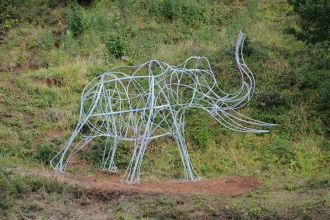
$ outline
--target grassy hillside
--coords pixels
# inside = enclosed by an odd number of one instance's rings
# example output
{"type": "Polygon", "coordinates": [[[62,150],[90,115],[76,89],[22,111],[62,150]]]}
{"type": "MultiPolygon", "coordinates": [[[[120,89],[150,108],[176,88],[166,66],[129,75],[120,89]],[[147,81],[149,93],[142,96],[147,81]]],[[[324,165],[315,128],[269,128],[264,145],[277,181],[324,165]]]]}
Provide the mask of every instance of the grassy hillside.
{"type": "MultiPolygon", "coordinates": [[[[2,195],[6,202],[0,203],[1,216],[14,216],[16,207],[11,206],[16,191],[6,186],[14,181],[26,182],[23,177],[13,178],[4,167],[29,167],[50,169],[48,162],[71,135],[79,116],[79,102],[82,89],[93,78],[114,66],[123,65],[136,65],[151,59],[158,59],[174,65],[193,55],[208,57],[217,76],[219,85],[226,91],[239,87],[240,80],[234,58],[234,47],[240,29],[248,35],[244,50],[245,61],[256,77],[256,94],[250,104],[239,112],[252,118],[280,125],[266,134],[245,134],[229,131],[219,125],[203,112],[193,109],[186,113],[186,138],[189,152],[196,170],[205,179],[237,175],[258,177],[265,187],[243,197],[252,203],[240,204],[241,197],[231,200],[230,205],[237,205],[230,217],[240,218],[239,212],[250,213],[245,218],[277,218],[282,217],[276,211],[285,204],[289,206],[285,217],[321,218],[329,214],[330,194],[329,90],[330,86],[329,72],[330,64],[329,43],[325,42],[311,45],[296,40],[294,36],[285,33],[285,28],[296,25],[298,17],[291,13],[292,9],[285,0],[268,1],[260,0],[211,1],[179,0],[111,0],[96,0],[90,5],[80,5],[71,1],[48,0],[10,1],[4,0],[0,4],[4,9],[0,15],[0,162],[1,171],[0,189],[8,193],[2,195]],[[302,197],[306,202],[299,205],[285,203],[287,193],[301,195],[307,192],[313,193],[322,192],[318,197],[302,197]],[[129,56],[129,61],[122,60],[121,56],[129,56]],[[314,209],[318,209],[321,214],[315,216],[314,209]],[[269,203],[275,196],[277,203],[269,203]],[[256,201],[264,201],[260,207],[256,201]]],[[[183,172],[178,150],[172,140],[164,138],[152,142],[147,150],[142,170],[142,180],[163,180],[183,178],[183,172]]],[[[81,166],[71,166],[67,171],[92,176],[92,169],[98,169],[101,142],[95,141],[79,155],[78,162],[81,166]]],[[[124,171],[130,156],[131,146],[124,142],[119,142],[118,158],[120,171],[124,171]]],[[[119,209],[114,216],[123,218],[138,217],[119,209]]],[[[172,218],[188,218],[188,210],[180,209],[172,218]]],[[[25,191],[29,193],[40,190],[27,181],[25,191]]],[[[206,204],[213,199],[203,197],[193,204],[206,204]]],[[[167,197],[164,201],[159,203],[159,207],[168,207],[167,197]]],[[[146,212],[143,218],[161,218],[146,212]]],[[[211,214],[202,209],[208,218],[212,218],[211,214]]],[[[66,188],[59,187],[59,194],[66,188]]],[[[147,198],[152,202],[158,198],[147,198]]],[[[42,189],[48,196],[49,191],[42,189]]],[[[167,211],[161,208],[160,212],[167,211]]]]}

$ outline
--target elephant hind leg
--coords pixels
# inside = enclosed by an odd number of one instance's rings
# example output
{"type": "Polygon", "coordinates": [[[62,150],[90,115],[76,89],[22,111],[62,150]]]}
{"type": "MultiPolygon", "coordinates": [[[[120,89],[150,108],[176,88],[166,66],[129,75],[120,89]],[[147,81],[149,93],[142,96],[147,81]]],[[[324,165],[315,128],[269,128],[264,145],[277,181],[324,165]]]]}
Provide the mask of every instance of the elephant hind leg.
{"type": "Polygon", "coordinates": [[[77,136],[80,135],[80,130],[81,126],[77,126],[77,127],[69,139],[65,144],[63,148],[50,160],[50,164],[54,170],[59,170],[60,172],[64,172],[66,166],[63,165],[67,163],[66,162],[67,158],[72,156],[72,152],[74,151],[77,146],[76,144],[75,147],[72,146],[77,136]]]}
{"type": "MultiPolygon", "coordinates": [[[[60,159],[56,167],[58,167],[60,172],[64,172],[67,167],[69,163],[71,158],[78,152],[86,146],[90,141],[94,139],[94,137],[87,137],[89,138],[85,138],[73,146],[73,148],[71,145],[73,144],[68,145],[64,148],[62,149],[58,155],[59,158],[60,156],[60,159]],[[71,146],[71,149],[69,149],[70,147],[71,146]]],[[[54,157],[51,161],[51,163],[52,163],[55,158],[54,157]]]]}

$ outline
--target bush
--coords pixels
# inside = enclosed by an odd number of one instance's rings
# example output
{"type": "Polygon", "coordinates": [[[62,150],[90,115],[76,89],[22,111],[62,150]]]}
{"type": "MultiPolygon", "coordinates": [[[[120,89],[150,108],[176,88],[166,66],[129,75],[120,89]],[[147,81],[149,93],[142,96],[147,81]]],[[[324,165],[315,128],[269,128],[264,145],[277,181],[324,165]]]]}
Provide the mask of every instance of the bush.
{"type": "Polygon", "coordinates": [[[113,56],[118,59],[119,58],[127,54],[128,42],[121,37],[122,36],[116,35],[112,35],[109,40],[105,43],[106,45],[107,51],[108,49],[108,54],[111,56],[113,56]]]}
{"type": "Polygon", "coordinates": [[[56,154],[56,153],[52,144],[48,142],[44,142],[44,143],[38,145],[36,153],[34,157],[36,160],[40,161],[44,164],[46,165],[50,163],[49,162],[56,154]]]}
{"type": "Polygon", "coordinates": [[[23,22],[27,22],[32,23],[37,21],[40,24],[53,22],[52,17],[49,12],[51,8],[54,8],[60,6],[65,6],[74,1],[75,0],[45,0],[41,1],[33,0],[1,0],[0,3],[1,12],[0,15],[0,32],[3,30],[7,30],[11,28],[16,27],[23,23],[23,22]]]}
{"type": "Polygon", "coordinates": [[[146,0],[146,7],[149,14],[150,15],[154,16],[158,15],[158,14],[160,11],[160,5],[158,1],[154,0],[146,0]]]}
{"type": "Polygon", "coordinates": [[[290,68],[281,75],[281,83],[292,91],[295,91],[293,99],[294,102],[308,102],[312,104],[311,108],[314,112],[313,114],[317,113],[321,118],[325,124],[325,130],[328,130],[329,119],[330,115],[329,111],[330,105],[329,101],[330,97],[329,93],[330,83],[329,75],[328,71],[330,67],[330,41],[326,41],[322,42],[307,45],[297,52],[294,58],[291,59],[290,64],[290,68]]]}
{"type": "Polygon", "coordinates": [[[288,0],[288,3],[293,6],[293,11],[300,16],[299,23],[301,30],[297,30],[290,28],[289,32],[294,33],[299,40],[303,40],[309,43],[313,43],[313,44],[317,42],[329,40],[330,26],[330,2],[327,0],[308,0],[310,1],[302,0],[288,0]]]}
{"type": "Polygon", "coordinates": [[[5,210],[9,208],[10,206],[9,198],[8,197],[14,190],[13,186],[12,185],[8,180],[8,177],[10,173],[4,170],[0,169],[0,206],[0,210],[5,210]]]}
{"type": "Polygon", "coordinates": [[[164,0],[162,6],[162,10],[164,17],[168,18],[170,20],[174,20],[180,18],[182,13],[182,9],[183,5],[182,4],[182,0],[164,0]]]}
{"type": "Polygon", "coordinates": [[[79,36],[89,28],[89,22],[81,6],[77,4],[72,4],[69,8],[67,14],[69,19],[68,23],[68,27],[71,32],[72,32],[73,36],[79,36]]]}
{"type": "Polygon", "coordinates": [[[205,10],[204,6],[199,4],[195,1],[190,1],[184,8],[184,17],[183,19],[186,24],[195,25],[196,25],[202,22],[203,18],[203,13],[205,10]]]}
{"type": "MultiPolygon", "coordinates": [[[[322,83],[320,87],[319,101],[318,108],[323,111],[329,111],[330,108],[330,79],[328,79],[322,83]]],[[[327,113],[330,114],[329,112],[327,113]]]]}
{"type": "MultiPolygon", "coordinates": [[[[112,145],[113,145],[112,140],[107,139],[103,139],[99,140],[94,139],[91,143],[90,145],[90,149],[88,150],[83,150],[79,157],[79,158],[84,160],[89,163],[90,163],[96,168],[102,168],[103,156],[107,157],[110,149],[111,149],[112,145]]],[[[121,169],[126,168],[131,158],[133,148],[133,144],[134,143],[125,141],[126,142],[119,142],[117,146],[117,150],[116,151],[114,160],[117,167],[121,169]]],[[[107,166],[104,168],[108,168],[107,166]]]]}
{"type": "Polygon", "coordinates": [[[214,137],[215,132],[216,132],[213,126],[217,125],[217,129],[221,129],[215,121],[204,111],[200,110],[193,109],[188,111],[187,112],[186,117],[190,119],[188,120],[187,120],[185,125],[186,129],[186,135],[192,142],[198,150],[199,149],[205,150],[212,139],[216,139],[214,137]]]}
{"type": "Polygon", "coordinates": [[[325,131],[329,133],[330,133],[330,110],[329,112],[330,106],[330,78],[329,78],[321,84],[319,91],[319,99],[317,103],[317,108],[321,113],[321,118],[325,124],[325,131]]]}
{"type": "Polygon", "coordinates": [[[286,102],[285,98],[282,96],[276,91],[270,91],[268,92],[261,92],[256,94],[256,107],[261,108],[271,108],[275,106],[279,106],[285,104],[286,102]]]}

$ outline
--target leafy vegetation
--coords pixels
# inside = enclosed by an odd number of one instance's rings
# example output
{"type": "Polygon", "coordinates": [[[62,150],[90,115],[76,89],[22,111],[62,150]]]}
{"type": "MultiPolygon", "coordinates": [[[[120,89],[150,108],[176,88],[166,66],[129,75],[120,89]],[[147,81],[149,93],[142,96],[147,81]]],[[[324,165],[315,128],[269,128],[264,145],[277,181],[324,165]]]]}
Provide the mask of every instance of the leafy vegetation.
{"type": "Polygon", "coordinates": [[[293,12],[300,16],[299,23],[299,27],[302,29],[297,31],[297,30],[293,28],[289,29],[297,36],[298,39],[304,40],[311,43],[314,43],[322,41],[329,41],[330,25],[330,19],[328,15],[330,12],[330,2],[326,0],[320,0],[322,1],[314,0],[310,1],[302,0],[288,0],[288,3],[293,6],[293,12]]]}
{"type": "MultiPolygon", "coordinates": [[[[33,167],[50,169],[47,160],[61,148],[72,132],[78,119],[81,90],[92,78],[117,65],[135,65],[154,58],[173,64],[179,64],[191,55],[205,56],[209,58],[220,87],[225,91],[235,90],[240,84],[233,53],[238,32],[242,29],[248,36],[245,48],[245,61],[255,75],[257,83],[256,93],[250,104],[239,111],[254,118],[280,125],[267,134],[244,134],[228,131],[203,112],[193,109],[186,112],[186,138],[189,152],[196,170],[204,179],[240,175],[257,177],[265,185],[259,190],[242,196],[223,198],[191,195],[187,196],[134,197],[129,201],[107,207],[114,216],[122,219],[137,218],[213,218],[219,217],[252,219],[265,218],[320,218],[329,215],[330,131],[330,83],[328,70],[330,66],[327,12],[328,8],[327,1],[291,1],[237,0],[231,1],[159,0],[123,1],[95,0],[90,4],[81,5],[74,1],[47,0],[43,1],[4,0],[0,2],[3,11],[0,15],[0,135],[0,167],[33,167]],[[298,201],[287,204],[289,196],[303,198],[298,201]],[[136,215],[125,211],[129,206],[139,210],[136,215]],[[288,35],[288,27],[294,27],[298,35],[288,35]],[[317,9],[320,16],[315,20],[309,16],[317,9]],[[121,56],[129,56],[128,62],[121,59],[121,56]],[[309,200],[307,194],[316,196],[309,200]],[[306,16],[300,16],[307,11],[306,16]]],[[[20,209],[27,218],[32,213],[43,218],[47,215],[44,205],[30,200],[24,194],[33,195],[37,192],[64,209],[63,200],[57,199],[68,187],[36,176],[30,177],[21,176],[2,169],[0,173],[0,218],[9,218],[20,209]],[[15,199],[22,202],[16,204],[15,199]]],[[[171,179],[183,177],[179,153],[172,139],[166,138],[151,142],[147,150],[142,172],[143,178],[171,179]]],[[[77,162],[91,164],[91,170],[99,168],[105,140],[97,140],[81,151],[77,162]]],[[[116,159],[121,172],[125,169],[131,150],[130,143],[120,142],[116,159]]],[[[70,169],[74,173],[87,172],[92,175],[90,170],[70,169]]],[[[70,199],[76,198],[75,189],[70,188],[70,199]]],[[[79,207],[85,200],[80,196],[79,207]]]]}

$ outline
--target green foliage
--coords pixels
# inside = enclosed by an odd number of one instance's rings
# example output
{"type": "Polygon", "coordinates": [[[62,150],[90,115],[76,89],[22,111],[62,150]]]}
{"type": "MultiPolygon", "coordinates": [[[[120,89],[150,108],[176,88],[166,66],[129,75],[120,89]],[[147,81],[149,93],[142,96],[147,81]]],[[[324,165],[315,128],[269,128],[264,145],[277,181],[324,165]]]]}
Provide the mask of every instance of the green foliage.
{"type": "Polygon", "coordinates": [[[260,92],[256,94],[256,99],[255,97],[256,103],[256,107],[259,108],[271,108],[277,106],[284,105],[288,102],[287,101],[285,97],[280,95],[277,91],[270,91],[266,92],[260,92]]]}
{"type": "Polygon", "coordinates": [[[205,150],[210,142],[210,141],[214,139],[213,135],[215,134],[214,130],[214,126],[218,126],[216,125],[218,124],[214,123],[214,119],[210,117],[207,113],[201,110],[198,110],[195,109],[188,111],[186,116],[188,120],[186,120],[185,130],[187,138],[191,141],[195,148],[199,149],[203,149],[205,150]]]}
{"type": "Polygon", "coordinates": [[[109,56],[113,56],[118,59],[119,58],[122,56],[127,55],[128,42],[125,40],[124,40],[122,36],[118,35],[114,35],[109,38],[109,39],[105,44],[107,48],[109,56]]]}
{"type": "MultiPolygon", "coordinates": [[[[95,140],[90,144],[90,148],[87,150],[82,150],[81,154],[80,154],[79,158],[93,165],[94,168],[103,168],[101,166],[104,158],[105,156],[105,160],[108,156],[109,150],[111,149],[112,145],[113,144],[111,139],[103,138],[105,139],[99,138],[101,139],[95,140]]],[[[115,158],[115,165],[120,169],[125,169],[127,166],[131,158],[131,153],[133,149],[133,143],[129,142],[119,142],[117,148],[115,158]]],[[[108,168],[107,166],[104,168],[108,168]]]]}
{"type": "Polygon", "coordinates": [[[146,7],[149,14],[153,16],[157,16],[159,14],[160,10],[160,2],[155,0],[146,0],[146,7]]]}
{"type": "Polygon", "coordinates": [[[321,83],[319,90],[319,97],[316,108],[321,112],[323,112],[322,113],[321,117],[325,124],[326,130],[329,134],[330,132],[330,110],[329,112],[330,106],[330,83],[330,79],[328,78],[321,83]]]}
{"type": "Polygon", "coordinates": [[[131,157],[133,150],[133,143],[127,142],[119,142],[118,145],[115,157],[116,165],[118,168],[122,169],[126,169],[131,158],[131,157]]]}
{"type": "Polygon", "coordinates": [[[329,18],[330,10],[330,2],[327,0],[308,0],[310,1],[302,0],[288,0],[288,3],[293,6],[293,11],[300,16],[299,23],[301,30],[292,29],[292,27],[290,32],[295,34],[298,39],[303,40],[309,43],[314,43],[322,41],[328,41],[330,32],[330,16],[329,18]]]}
{"type": "MultiPolygon", "coordinates": [[[[330,79],[328,79],[321,83],[319,91],[320,91],[318,106],[318,108],[322,111],[328,111],[330,109],[330,94],[329,90],[330,86],[330,79]]],[[[330,112],[326,112],[328,113],[330,112]]],[[[330,116],[329,114],[328,115],[330,116]]]]}
{"type": "Polygon", "coordinates": [[[159,16],[160,14],[168,20],[173,21],[182,19],[186,25],[191,26],[197,25],[203,22],[204,18],[204,13],[206,9],[204,4],[199,3],[195,0],[184,1],[178,0],[170,0],[158,1],[146,0],[146,6],[148,13],[153,16],[159,16]]]}
{"type": "Polygon", "coordinates": [[[229,36],[234,35],[237,30],[245,30],[251,23],[255,22],[257,17],[256,16],[259,5],[259,0],[247,0],[246,3],[246,10],[239,10],[239,12],[237,12],[237,16],[233,11],[233,17],[222,19],[225,21],[226,27],[226,32],[229,36]]]}
{"type": "Polygon", "coordinates": [[[205,12],[205,8],[203,4],[198,3],[194,0],[190,0],[192,1],[188,1],[187,5],[184,5],[183,8],[184,13],[183,18],[184,22],[188,25],[195,25],[200,24],[203,20],[204,19],[203,14],[205,12]]]}
{"type": "Polygon", "coordinates": [[[43,142],[37,146],[36,152],[34,156],[34,160],[35,159],[41,162],[45,165],[48,165],[50,161],[57,153],[54,148],[53,144],[49,142],[43,142]]]}
{"type": "Polygon", "coordinates": [[[92,29],[96,31],[102,36],[108,32],[111,25],[110,18],[109,19],[107,8],[106,10],[105,5],[100,5],[93,10],[96,10],[89,13],[91,18],[90,19],[90,27],[94,28],[92,29]]]}
{"type": "Polygon", "coordinates": [[[182,14],[182,9],[183,5],[182,0],[164,0],[162,4],[162,12],[164,16],[170,20],[174,20],[180,18],[181,18],[182,14]]]}
{"type": "Polygon", "coordinates": [[[42,1],[34,0],[2,0],[0,3],[1,12],[0,15],[0,32],[8,30],[17,26],[24,22],[35,23],[49,23],[53,22],[52,18],[49,14],[51,8],[55,7],[64,6],[75,0],[46,0],[42,1]]]}
{"type": "Polygon", "coordinates": [[[292,101],[296,103],[305,101],[312,104],[311,108],[315,111],[315,113],[320,115],[325,124],[327,125],[329,120],[329,89],[330,87],[328,70],[330,67],[330,43],[326,41],[307,45],[297,52],[294,58],[291,58],[290,63],[290,68],[283,72],[281,78],[278,82],[283,88],[290,88],[295,91],[296,91],[294,96],[292,96],[292,101]]]}
{"type": "MultiPolygon", "coordinates": [[[[74,197],[79,198],[79,190],[74,186],[66,185],[55,180],[46,179],[46,178],[35,175],[20,175],[5,169],[0,169],[0,219],[7,219],[11,209],[15,212],[15,208],[18,204],[17,200],[22,199],[29,198],[32,193],[40,193],[48,196],[55,193],[63,195],[63,193],[72,193],[74,197]]],[[[23,206],[20,211],[28,212],[38,212],[44,210],[38,203],[23,202],[23,206]]]]}
{"type": "Polygon", "coordinates": [[[316,189],[325,188],[330,186],[330,178],[327,178],[323,179],[311,179],[307,181],[306,186],[307,187],[311,189],[316,189]]]}
{"type": "Polygon", "coordinates": [[[4,170],[0,170],[0,192],[1,190],[0,199],[0,210],[4,210],[8,209],[10,205],[7,200],[9,194],[12,193],[13,190],[11,185],[8,181],[8,172],[4,170]]]}
{"type": "Polygon", "coordinates": [[[78,36],[87,31],[90,25],[90,22],[87,17],[82,7],[78,4],[72,4],[69,8],[67,13],[68,15],[69,20],[68,25],[69,30],[72,32],[73,36],[78,36]]]}

